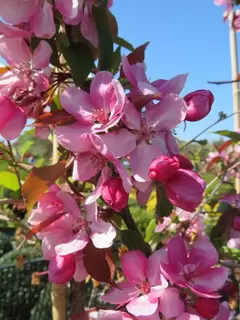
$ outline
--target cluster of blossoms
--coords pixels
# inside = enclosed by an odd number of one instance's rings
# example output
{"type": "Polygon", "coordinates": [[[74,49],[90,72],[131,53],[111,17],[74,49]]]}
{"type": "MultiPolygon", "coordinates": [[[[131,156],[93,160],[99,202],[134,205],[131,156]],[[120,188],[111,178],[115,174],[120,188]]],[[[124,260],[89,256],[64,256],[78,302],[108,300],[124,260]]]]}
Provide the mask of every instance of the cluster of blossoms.
{"type": "Polygon", "coordinates": [[[224,17],[224,21],[226,21],[230,13],[233,12],[233,18],[232,23],[234,28],[238,33],[240,30],[240,11],[238,7],[239,6],[239,2],[234,0],[214,0],[214,4],[218,6],[224,6],[225,8],[224,17]]]}
{"type": "MultiPolygon", "coordinates": [[[[121,216],[128,205],[129,195],[135,189],[139,205],[145,205],[153,189],[160,186],[176,210],[180,222],[191,221],[184,240],[176,226],[177,236],[169,240],[167,246],[146,257],[141,251],[129,251],[120,257],[121,269],[126,281],[117,283],[102,300],[118,305],[118,311],[101,311],[97,319],[168,319],[187,320],[209,319],[228,320],[228,311],[218,300],[218,291],[226,281],[229,272],[223,267],[215,267],[218,262],[217,252],[205,234],[200,217],[191,220],[192,214],[201,202],[205,188],[205,182],[193,169],[192,163],[179,153],[178,145],[173,133],[175,128],[185,121],[200,121],[210,112],[215,97],[207,90],[197,90],[181,98],[180,94],[184,86],[188,75],[179,75],[169,80],[161,79],[151,82],[147,79],[145,63],[141,60],[133,62],[130,56],[122,56],[120,76],[124,81],[117,80],[109,71],[92,70],[92,77],[87,78],[87,86],[76,87],[73,80],[64,85],[64,80],[71,77],[70,68],[60,74],[63,87],[59,98],[61,110],[73,120],[66,125],[49,124],[41,128],[40,136],[45,138],[51,130],[70,161],[68,172],[74,181],[92,183],[93,191],[86,195],[66,191],[53,183],[38,200],[37,207],[31,211],[29,222],[41,240],[44,259],[49,260],[49,281],[60,284],[65,283],[73,278],[77,281],[83,281],[88,273],[84,260],[85,250],[90,244],[98,250],[112,247],[118,232],[110,218],[116,213],[121,216]],[[102,215],[103,209],[110,211],[111,215],[102,215]],[[194,240],[190,242],[191,234],[198,233],[194,240]],[[99,197],[105,204],[100,206],[99,197]]],[[[93,7],[100,5],[98,0],[56,0],[0,1],[1,8],[0,37],[0,55],[5,59],[7,66],[2,68],[0,74],[0,107],[4,111],[0,121],[0,135],[8,141],[19,137],[29,118],[37,120],[51,107],[53,96],[52,90],[59,77],[50,67],[51,56],[54,52],[49,41],[41,39],[55,39],[56,27],[55,16],[69,26],[78,26],[83,37],[95,48],[99,45],[93,7]],[[32,38],[40,40],[33,51],[32,38]]],[[[165,228],[171,218],[165,218],[163,223],[165,228]]],[[[158,225],[155,232],[162,232],[162,226],[158,225]]],[[[112,1],[107,1],[107,8],[111,7],[112,1]]]]}

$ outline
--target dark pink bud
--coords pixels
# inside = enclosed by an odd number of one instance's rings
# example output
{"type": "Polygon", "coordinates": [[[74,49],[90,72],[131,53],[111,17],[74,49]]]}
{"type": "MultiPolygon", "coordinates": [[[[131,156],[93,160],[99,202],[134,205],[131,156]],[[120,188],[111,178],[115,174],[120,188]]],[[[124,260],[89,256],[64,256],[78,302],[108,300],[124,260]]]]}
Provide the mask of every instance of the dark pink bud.
{"type": "Polygon", "coordinates": [[[111,208],[118,212],[120,211],[127,206],[129,197],[129,195],[125,190],[123,186],[121,178],[117,177],[108,180],[104,183],[102,189],[102,193],[101,193],[104,200],[111,208]]]}
{"type": "Polygon", "coordinates": [[[199,314],[206,319],[211,319],[213,318],[218,314],[219,310],[219,301],[216,299],[214,299],[199,297],[196,302],[195,307],[199,314]]]}
{"type": "Polygon", "coordinates": [[[170,157],[166,155],[163,155],[158,158],[153,160],[149,168],[149,177],[152,179],[157,181],[161,183],[166,181],[170,178],[176,173],[180,166],[177,157],[170,157]]]}
{"type": "Polygon", "coordinates": [[[235,217],[232,224],[232,228],[237,231],[240,231],[240,216],[236,217],[235,217]]]}
{"type": "Polygon", "coordinates": [[[50,261],[48,269],[49,275],[49,281],[53,283],[60,284],[64,284],[71,280],[72,279],[76,269],[76,264],[73,254],[68,254],[70,255],[63,256],[59,256],[57,255],[50,261]]]}
{"type": "Polygon", "coordinates": [[[189,212],[194,212],[197,206],[201,203],[203,195],[206,185],[205,181],[195,172],[193,170],[179,169],[172,178],[168,180],[165,184],[167,197],[172,204],[180,208],[189,212]]]}
{"type": "Polygon", "coordinates": [[[187,105],[187,114],[185,120],[193,122],[198,121],[202,119],[211,111],[211,107],[214,101],[214,97],[211,91],[207,90],[199,90],[192,92],[185,96],[184,99],[187,105]]]}
{"type": "Polygon", "coordinates": [[[178,159],[180,166],[181,169],[187,169],[189,170],[193,169],[193,165],[190,160],[182,155],[178,154],[178,155],[173,156],[178,159]]]}

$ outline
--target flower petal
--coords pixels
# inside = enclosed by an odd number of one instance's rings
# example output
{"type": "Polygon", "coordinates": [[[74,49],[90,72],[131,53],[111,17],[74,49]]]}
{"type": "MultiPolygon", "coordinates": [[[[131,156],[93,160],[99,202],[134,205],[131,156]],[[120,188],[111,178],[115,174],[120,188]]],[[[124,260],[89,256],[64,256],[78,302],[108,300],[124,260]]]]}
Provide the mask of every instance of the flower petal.
{"type": "Polygon", "coordinates": [[[144,254],[140,251],[132,251],[125,253],[120,259],[122,270],[124,275],[129,282],[134,284],[138,284],[146,280],[147,259],[144,254]]]}
{"type": "Polygon", "coordinates": [[[116,236],[116,231],[114,227],[113,227],[111,223],[107,223],[99,219],[98,220],[98,221],[92,224],[91,227],[91,238],[93,243],[96,248],[109,248],[112,244],[116,236]]]}
{"type": "Polygon", "coordinates": [[[168,283],[164,276],[161,273],[160,265],[162,258],[160,252],[161,251],[157,251],[151,255],[148,259],[147,264],[147,270],[146,272],[147,278],[151,286],[156,285],[160,285],[166,288],[168,285],[168,283]]]}
{"type": "Polygon", "coordinates": [[[1,57],[5,59],[9,65],[17,65],[22,62],[22,63],[26,63],[30,61],[31,59],[31,52],[25,40],[21,38],[8,38],[4,36],[0,36],[0,53],[1,57]]]}
{"type": "Polygon", "coordinates": [[[210,241],[196,241],[194,245],[190,252],[189,258],[188,259],[188,263],[191,264],[196,265],[198,274],[201,274],[208,270],[211,267],[216,265],[218,261],[218,254],[215,248],[210,241]]]}
{"type": "Polygon", "coordinates": [[[127,311],[134,315],[135,316],[147,316],[151,315],[155,313],[158,307],[158,299],[156,299],[150,302],[147,295],[142,295],[142,296],[132,299],[127,305],[126,307],[127,311]]]}
{"type": "Polygon", "coordinates": [[[34,50],[32,59],[33,67],[33,68],[38,69],[42,69],[48,66],[50,62],[50,58],[53,52],[53,51],[51,47],[47,41],[41,40],[39,44],[35,50],[34,50]]]}
{"type": "Polygon", "coordinates": [[[74,87],[71,87],[66,89],[60,97],[60,101],[65,110],[72,115],[79,121],[82,123],[87,124],[91,124],[93,121],[93,112],[94,106],[89,94],[88,93],[84,91],[74,87]]]}
{"type": "Polygon", "coordinates": [[[69,235],[69,239],[65,243],[61,243],[56,246],[55,249],[56,253],[59,255],[67,255],[71,253],[74,253],[83,249],[87,244],[89,239],[88,236],[87,232],[85,230],[81,230],[81,231],[77,233],[74,235],[69,235]]]}
{"type": "Polygon", "coordinates": [[[103,301],[108,303],[122,305],[128,302],[139,295],[139,291],[137,287],[134,285],[127,282],[119,282],[121,283],[117,283],[118,288],[113,288],[105,295],[101,298],[103,301]]]}
{"type": "Polygon", "coordinates": [[[61,256],[56,255],[50,262],[48,268],[49,275],[48,276],[50,282],[58,284],[64,284],[72,279],[76,269],[76,264],[73,255],[61,256]]]}
{"type": "Polygon", "coordinates": [[[39,38],[44,38],[48,39],[52,38],[55,34],[56,30],[56,26],[54,20],[53,12],[53,8],[51,4],[47,1],[44,1],[42,6],[39,7],[36,13],[32,19],[32,24],[35,35],[39,38]]]}
{"type": "Polygon", "coordinates": [[[166,320],[180,316],[184,311],[185,306],[183,300],[181,300],[179,294],[179,290],[173,287],[165,289],[161,295],[159,306],[159,310],[163,315],[166,320]]]}
{"type": "Polygon", "coordinates": [[[169,263],[172,269],[173,270],[177,273],[181,271],[182,271],[183,266],[187,264],[188,263],[187,258],[187,250],[182,237],[180,236],[176,236],[172,238],[171,238],[168,243],[168,257],[169,263]]]}
{"type": "Polygon", "coordinates": [[[76,254],[75,257],[76,267],[75,272],[73,276],[75,280],[75,281],[80,282],[84,280],[87,277],[88,273],[85,268],[82,255],[80,254],[76,254]]]}
{"type": "Polygon", "coordinates": [[[92,152],[83,152],[85,153],[80,153],[76,158],[74,162],[73,170],[73,174],[72,175],[74,180],[82,181],[86,181],[95,176],[102,168],[102,161],[100,157],[98,157],[96,153],[92,152]]]}
{"type": "Polygon", "coordinates": [[[184,120],[186,116],[187,108],[185,101],[176,94],[170,94],[164,98],[161,102],[152,107],[147,109],[145,116],[148,125],[158,130],[170,130],[174,128],[178,125],[184,120]]]}

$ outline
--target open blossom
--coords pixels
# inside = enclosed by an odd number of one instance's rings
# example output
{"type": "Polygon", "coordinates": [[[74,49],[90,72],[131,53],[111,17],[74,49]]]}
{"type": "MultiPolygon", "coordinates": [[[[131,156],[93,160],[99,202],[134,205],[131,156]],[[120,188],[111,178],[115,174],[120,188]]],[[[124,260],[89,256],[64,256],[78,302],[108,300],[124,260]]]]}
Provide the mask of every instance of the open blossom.
{"type": "Polygon", "coordinates": [[[178,147],[174,138],[172,135],[171,130],[174,128],[184,120],[186,113],[186,106],[183,100],[177,94],[169,94],[159,103],[150,107],[143,113],[138,112],[134,105],[127,101],[124,110],[124,115],[122,119],[125,124],[135,135],[137,139],[137,147],[130,155],[130,164],[135,180],[142,182],[150,180],[148,176],[149,167],[152,161],[163,154],[178,154],[178,147]]]}
{"type": "Polygon", "coordinates": [[[1,114],[0,121],[0,135],[7,140],[12,140],[18,137],[23,129],[24,129],[26,122],[26,118],[23,111],[22,110],[15,102],[10,99],[9,98],[0,96],[0,110],[1,114]]]}
{"type": "Polygon", "coordinates": [[[108,310],[100,310],[97,312],[98,311],[93,311],[89,313],[90,320],[133,320],[133,319],[130,315],[125,312],[120,311],[108,310]]]}
{"type": "Polygon", "coordinates": [[[148,80],[145,71],[146,68],[144,63],[138,62],[135,64],[130,64],[127,57],[123,55],[122,60],[122,66],[124,74],[131,84],[132,86],[129,96],[134,104],[136,101],[138,105],[140,101],[141,106],[148,103],[154,99],[157,100],[161,100],[166,96],[171,93],[179,94],[182,90],[185,84],[187,78],[187,74],[179,75],[169,80],[162,80],[164,79],[157,80],[151,83],[148,80]]]}
{"type": "Polygon", "coordinates": [[[39,98],[42,92],[47,90],[49,85],[48,76],[49,78],[49,65],[52,52],[52,48],[46,41],[42,40],[37,47],[32,53],[28,45],[24,39],[20,38],[8,38],[4,36],[0,36],[0,54],[5,59],[9,66],[7,67],[5,72],[0,75],[0,95],[5,96],[14,97],[18,104],[21,104],[26,114],[30,113],[32,109],[27,108],[29,103],[28,102],[29,98],[39,98]]]}
{"type": "Polygon", "coordinates": [[[77,204],[70,194],[54,189],[55,190],[43,194],[39,201],[37,209],[33,210],[28,222],[32,225],[37,225],[48,218],[63,212],[61,217],[37,234],[40,239],[43,239],[42,244],[42,251],[61,256],[75,253],[83,249],[91,239],[94,245],[99,248],[106,248],[111,246],[116,234],[115,228],[109,223],[105,222],[98,217],[97,205],[94,203],[86,207],[86,216],[82,213],[77,204]]]}
{"type": "Polygon", "coordinates": [[[46,0],[26,0],[28,1],[11,0],[7,2],[3,0],[0,1],[1,10],[0,17],[5,21],[10,24],[17,25],[24,23],[28,25],[28,29],[35,33],[36,36],[40,38],[52,38],[56,32],[56,28],[53,15],[53,8],[51,4],[46,0]]]}
{"type": "Polygon", "coordinates": [[[218,297],[216,293],[224,284],[228,276],[228,269],[224,267],[214,267],[218,261],[218,253],[212,244],[208,241],[199,241],[195,242],[191,250],[188,251],[184,243],[183,237],[176,236],[168,241],[168,246],[166,251],[161,251],[158,253],[161,259],[161,269],[164,275],[172,282],[179,285],[179,286],[189,288],[194,293],[202,297],[211,298],[218,297]]]}
{"type": "Polygon", "coordinates": [[[141,251],[131,251],[124,254],[120,259],[122,271],[127,281],[118,283],[118,288],[111,289],[103,298],[104,301],[109,303],[121,305],[126,304],[127,311],[135,316],[148,316],[152,315],[157,311],[159,300],[159,298],[164,290],[168,285],[168,283],[164,277],[160,272],[158,257],[154,254],[147,259],[141,251]]]}
{"type": "Polygon", "coordinates": [[[117,124],[120,120],[123,114],[123,109],[125,101],[125,94],[123,88],[118,80],[113,79],[113,75],[109,72],[105,71],[101,71],[96,74],[92,81],[90,89],[90,94],[77,88],[69,88],[64,91],[60,98],[61,103],[64,109],[75,117],[81,124],[93,125],[93,132],[103,132],[117,124]]]}

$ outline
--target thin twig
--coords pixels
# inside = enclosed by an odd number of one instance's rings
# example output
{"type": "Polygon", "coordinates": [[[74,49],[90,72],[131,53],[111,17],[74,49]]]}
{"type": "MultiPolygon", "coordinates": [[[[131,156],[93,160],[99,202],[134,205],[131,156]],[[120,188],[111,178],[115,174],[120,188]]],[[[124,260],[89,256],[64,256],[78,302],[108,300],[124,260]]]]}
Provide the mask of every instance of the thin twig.
{"type": "Polygon", "coordinates": [[[198,134],[192,139],[186,143],[181,147],[180,146],[180,150],[181,150],[193,142],[200,136],[208,130],[217,124],[229,118],[238,113],[240,113],[240,109],[239,111],[233,113],[223,118],[220,118],[212,124],[198,134]]]}
{"type": "Polygon", "coordinates": [[[238,82],[240,82],[240,79],[235,79],[237,80],[233,80],[219,81],[208,81],[207,83],[211,84],[220,85],[226,84],[230,84],[238,82]]]}
{"type": "Polygon", "coordinates": [[[14,156],[11,143],[10,141],[7,141],[9,154],[12,161],[12,164],[14,168],[14,172],[15,171],[19,186],[21,192],[22,187],[21,182],[21,181],[18,169],[17,163],[14,156]]]}

